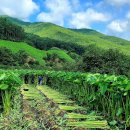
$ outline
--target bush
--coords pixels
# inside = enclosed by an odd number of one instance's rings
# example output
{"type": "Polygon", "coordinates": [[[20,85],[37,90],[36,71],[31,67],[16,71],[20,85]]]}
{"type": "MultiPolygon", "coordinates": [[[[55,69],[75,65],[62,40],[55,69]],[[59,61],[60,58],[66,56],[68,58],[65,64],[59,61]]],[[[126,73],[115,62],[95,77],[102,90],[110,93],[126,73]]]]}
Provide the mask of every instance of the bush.
{"type": "Polygon", "coordinates": [[[123,75],[130,76],[130,57],[129,57],[115,49],[103,50],[93,45],[89,45],[87,49],[83,56],[83,63],[84,61],[83,69],[88,72],[92,72],[96,73],[95,72],[111,74],[123,75]]]}
{"type": "Polygon", "coordinates": [[[28,55],[24,50],[20,50],[19,52],[15,53],[14,53],[9,49],[2,47],[0,47],[0,56],[1,54],[0,61],[1,61],[0,64],[0,68],[8,68],[6,67],[11,68],[14,66],[14,69],[17,65],[18,68],[25,65],[26,64],[29,66],[39,66],[39,62],[37,61],[35,61],[35,59],[28,55]]]}

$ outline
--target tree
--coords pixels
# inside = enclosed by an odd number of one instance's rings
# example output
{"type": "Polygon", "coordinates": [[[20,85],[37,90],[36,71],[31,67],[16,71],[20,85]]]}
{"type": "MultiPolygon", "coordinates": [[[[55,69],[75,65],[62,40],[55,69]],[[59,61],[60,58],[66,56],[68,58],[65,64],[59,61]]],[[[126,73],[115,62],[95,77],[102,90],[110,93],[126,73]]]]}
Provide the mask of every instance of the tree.
{"type": "Polygon", "coordinates": [[[26,63],[29,56],[24,50],[20,50],[20,51],[16,53],[16,57],[18,61],[18,62],[20,65],[24,65],[26,63]]]}
{"type": "Polygon", "coordinates": [[[3,65],[11,65],[12,66],[17,64],[17,62],[14,57],[15,57],[11,50],[8,49],[3,47],[0,47],[0,64],[3,65]]]}
{"type": "Polygon", "coordinates": [[[23,28],[19,26],[14,24],[5,18],[1,17],[0,18],[0,39],[2,39],[14,41],[23,41],[25,37],[25,34],[23,28]]]}
{"type": "Polygon", "coordinates": [[[88,72],[88,71],[93,72],[98,72],[98,71],[101,67],[103,63],[102,58],[102,54],[103,56],[102,52],[104,51],[94,45],[88,45],[90,46],[86,47],[86,50],[84,54],[83,55],[83,62],[85,63],[84,66],[84,70],[88,72]]]}
{"type": "Polygon", "coordinates": [[[89,45],[91,46],[88,46],[86,51],[83,56],[83,69],[88,72],[92,72],[97,73],[95,72],[103,73],[112,74],[123,75],[130,76],[130,57],[125,55],[119,51],[114,49],[103,50],[93,45],[89,45]]]}
{"type": "Polygon", "coordinates": [[[104,63],[103,67],[102,65],[103,72],[113,73],[115,74],[128,75],[126,76],[130,75],[130,57],[129,57],[122,53],[118,50],[114,49],[110,49],[105,52],[104,53],[103,57],[104,63]]]}

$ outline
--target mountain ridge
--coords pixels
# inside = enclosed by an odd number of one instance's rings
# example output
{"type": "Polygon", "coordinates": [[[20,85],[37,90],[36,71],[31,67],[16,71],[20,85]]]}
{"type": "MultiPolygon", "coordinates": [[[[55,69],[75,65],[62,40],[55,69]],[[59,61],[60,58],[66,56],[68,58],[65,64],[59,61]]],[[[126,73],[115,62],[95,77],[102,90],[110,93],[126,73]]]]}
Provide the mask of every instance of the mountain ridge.
{"type": "Polygon", "coordinates": [[[58,25],[53,24],[48,22],[33,22],[35,23],[26,22],[16,19],[17,18],[5,17],[8,19],[16,24],[16,23],[24,28],[25,32],[34,34],[44,38],[49,38],[61,41],[70,42],[75,43],[80,45],[85,46],[92,44],[94,44],[99,47],[105,49],[109,49],[111,48],[120,50],[124,53],[130,55],[130,41],[120,38],[113,36],[108,36],[97,31],[92,29],[75,29],[65,28],[58,25]]]}
{"type": "Polygon", "coordinates": [[[21,19],[11,17],[6,15],[2,15],[1,17],[3,17],[7,18],[7,19],[12,21],[13,22],[17,23],[18,24],[23,23],[27,25],[34,24],[42,23],[43,25],[43,23],[57,26],[63,28],[68,29],[73,31],[82,32],[83,34],[83,29],[85,31],[92,32],[102,35],[109,36],[107,37],[112,37],[122,39],[126,41],[129,41],[130,43],[130,41],[122,38],[111,35],[107,35],[97,31],[97,30],[86,28],[74,29],[76,28],[67,28],[53,23],[49,22],[28,22],[20,20],[21,19]]]}

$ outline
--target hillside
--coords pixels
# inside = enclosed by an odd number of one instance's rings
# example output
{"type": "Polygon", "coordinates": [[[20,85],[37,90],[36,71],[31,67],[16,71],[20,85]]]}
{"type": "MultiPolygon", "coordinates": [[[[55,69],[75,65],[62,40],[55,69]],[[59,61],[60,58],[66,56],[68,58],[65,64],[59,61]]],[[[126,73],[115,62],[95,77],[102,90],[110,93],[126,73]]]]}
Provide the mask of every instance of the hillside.
{"type": "Polygon", "coordinates": [[[16,18],[10,17],[6,15],[4,15],[0,16],[0,17],[5,18],[14,23],[15,24],[25,26],[23,25],[28,25],[32,23],[28,22],[22,21],[16,18]]]}
{"type": "Polygon", "coordinates": [[[45,51],[42,51],[32,47],[33,46],[30,46],[27,44],[23,42],[14,42],[2,40],[0,40],[0,47],[5,47],[13,51],[14,53],[19,51],[20,50],[24,50],[26,52],[31,56],[37,60],[40,64],[44,64],[45,63],[42,59],[44,58],[42,57],[46,57],[46,55],[45,51]]]}
{"type": "Polygon", "coordinates": [[[75,32],[78,32],[83,34],[92,35],[103,36],[105,35],[101,33],[96,31],[97,30],[88,29],[82,28],[84,29],[74,29],[68,28],[71,30],[75,32]]]}
{"type": "Polygon", "coordinates": [[[54,39],[67,42],[71,42],[76,43],[81,45],[86,46],[90,44],[94,44],[104,49],[115,48],[120,50],[126,54],[130,55],[130,41],[129,41],[119,38],[112,36],[108,36],[94,30],[90,29],[69,29],[50,23],[42,22],[38,22],[34,23],[24,22],[15,18],[10,18],[12,17],[3,16],[5,17],[9,20],[16,24],[20,25],[20,26],[24,27],[24,28],[26,32],[35,34],[42,37],[54,39]]]}
{"type": "Polygon", "coordinates": [[[0,40],[0,47],[5,47],[13,51],[14,53],[19,51],[20,50],[24,50],[26,52],[31,56],[37,60],[41,65],[45,64],[45,60],[44,62],[43,58],[47,57],[47,53],[48,53],[55,54],[53,53],[57,54],[58,57],[64,59],[66,61],[70,62],[74,61],[66,52],[60,49],[59,50],[51,49],[47,51],[40,50],[35,48],[31,46],[26,43],[22,42],[13,42],[4,40],[0,40]]]}
{"type": "Polygon", "coordinates": [[[130,41],[125,40],[120,38],[109,36],[107,36],[103,34],[99,33],[96,31],[88,29],[84,30],[80,30],[76,31],[71,29],[67,29],[50,23],[34,23],[29,25],[28,25],[24,27],[26,32],[31,33],[38,35],[42,37],[47,37],[53,39],[59,40],[67,42],[71,42],[79,44],[85,46],[90,44],[94,44],[104,49],[112,48],[116,48],[120,50],[126,54],[130,55],[130,41]]]}
{"type": "Polygon", "coordinates": [[[59,57],[57,58],[64,59],[66,60],[64,61],[70,62],[74,62],[74,61],[65,51],[58,48],[59,49],[55,48],[53,48],[49,50],[48,49],[47,54],[53,55],[54,54],[55,54],[59,57]]]}

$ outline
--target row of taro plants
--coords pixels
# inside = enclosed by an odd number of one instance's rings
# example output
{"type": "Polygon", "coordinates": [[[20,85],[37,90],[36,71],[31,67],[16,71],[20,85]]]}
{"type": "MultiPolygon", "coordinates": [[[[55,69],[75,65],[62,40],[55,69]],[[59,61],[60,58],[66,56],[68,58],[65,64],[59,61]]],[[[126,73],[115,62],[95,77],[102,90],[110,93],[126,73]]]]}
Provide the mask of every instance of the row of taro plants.
{"type": "Polygon", "coordinates": [[[0,70],[0,96],[1,102],[0,106],[2,109],[2,111],[6,116],[10,114],[9,113],[11,109],[12,103],[12,99],[16,91],[16,88],[21,85],[22,81],[19,76],[19,75],[10,71],[9,72],[7,71],[0,70]]]}
{"type": "Polygon", "coordinates": [[[91,110],[95,110],[102,113],[106,118],[112,120],[111,125],[115,125],[116,124],[120,126],[123,126],[121,125],[122,123],[125,128],[130,127],[130,81],[127,77],[123,76],[119,76],[102,74],[79,73],[72,72],[54,71],[32,71],[22,70],[18,72],[22,74],[20,75],[23,75],[27,73],[31,75],[32,74],[34,74],[36,78],[39,75],[43,75],[47,80],[47,84],[53,88],[58,90],[67,95],[72,99],[76,101],[77,101],[78,104],[85,106],[89,109],[91,110]]]}

